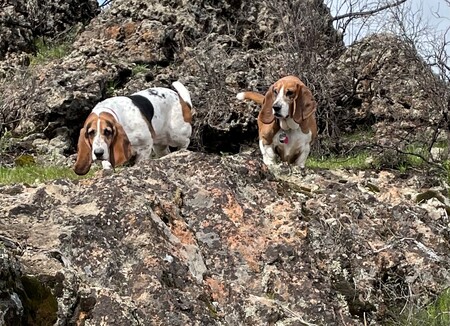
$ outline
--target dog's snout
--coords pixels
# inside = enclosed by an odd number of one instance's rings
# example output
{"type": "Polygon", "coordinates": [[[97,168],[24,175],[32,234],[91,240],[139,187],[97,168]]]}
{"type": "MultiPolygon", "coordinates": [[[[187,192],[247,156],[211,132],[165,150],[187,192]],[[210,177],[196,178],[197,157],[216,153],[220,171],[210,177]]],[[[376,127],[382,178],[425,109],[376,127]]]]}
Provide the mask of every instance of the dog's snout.
{"type": "Polygon", "coordinates": [[[104,150],[101,148],[96,148],[94,151],[95,156],[98,158],[102,157],[104,153],[104,150]]]}
{"type": "Polygon", "coordinates": [[[272,108],[274,108],[272,109],[276,112],[280,111],[282,107],[281,104],[275,103],[272,108]]]}

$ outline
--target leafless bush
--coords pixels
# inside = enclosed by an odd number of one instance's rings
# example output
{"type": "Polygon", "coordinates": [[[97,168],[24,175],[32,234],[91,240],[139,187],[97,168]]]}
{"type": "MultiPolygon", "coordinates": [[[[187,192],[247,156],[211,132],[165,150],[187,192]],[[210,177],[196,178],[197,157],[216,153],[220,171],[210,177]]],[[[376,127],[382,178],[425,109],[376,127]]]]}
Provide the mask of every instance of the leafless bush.
{"type": "MultiPolygon", "coordinates": [[[[36,88],[36,81],[34,78],[30,78],[30,72],[25,69],[21,70],[17,70],[13,78],[19,82],[27,92],[20,93],[23,95],[15,94],[4,94],[0,99],[0,139],[4,133],[15,129],[19,124],[26,125],[30,119],[25,110],[19,110],[18,108],[31,102],[33,100],[26,94],[31,94],[36,88]]],[[[3,85],[0,88],[7,89],[7,83],[12,81],[9,79],[1,79],[0,81],[3,85]]]]}
{"type": "MultiPolygon", "coordinates": [[[[449,47],[450,27],[440,31],[423,19],[421,13],[413,9],[411,5],[406,6],[391,8],[391,24],[393,29],[396,29],[397,33],[412,50],[411,61],[416,65],[422,68],[420,74],[414,74],[413,78],[423,92],[427,94],[427,100],[430,104],[430,108],[426,113],[426,120],[421,122],[421,126],[430,130],[422,141],[425,143],[427,150],[430,154],[437,141],[443,139],[443,134],[450,142],[450,122],[449,118],[450,92],[449,84],[450,80],[450,68],[449,47]]],[[[432,154],[429,159],[433,159],[432,154]]],[[[446,3],[450,6],[450,2],[446,3]]],[[[447,141],[447,148],[449,144],[447,141]]]]}

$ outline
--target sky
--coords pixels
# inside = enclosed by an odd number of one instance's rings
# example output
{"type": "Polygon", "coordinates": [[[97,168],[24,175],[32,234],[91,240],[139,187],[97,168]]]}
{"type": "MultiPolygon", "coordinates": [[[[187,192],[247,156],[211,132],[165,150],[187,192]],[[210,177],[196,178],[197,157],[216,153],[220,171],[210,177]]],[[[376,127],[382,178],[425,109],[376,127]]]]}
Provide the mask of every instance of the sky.
{"type": "MultiPolygon", "coordinates": [[[[426,26],[430,32],[440,34],[444,33],[450,26],[450,5],[443,0],[407,0],[395,10],[390,9],[368,19],[358,19],[348,25],[345,31],[344,38],[347,45],[350,44],[371,32],[377,32],[385,30],[389,30],[393,31],[398,28],[393,22],[393,14],[401,15],[406,27],[407,33],[418,33],[417,26],[426,26]]],[[[325,3],[330,7],[332,15],[335,16],[345,13],[352,12],[367,11],[386,4],[396,2],[399,0],[383,0],[379,1],[363,0],[325,0],[325,3]]],[[[335,27],[338,29],[344,20],[335,23],[335,27]]],[[[421,33],[425,32],[422,29],[421,33]]]]}

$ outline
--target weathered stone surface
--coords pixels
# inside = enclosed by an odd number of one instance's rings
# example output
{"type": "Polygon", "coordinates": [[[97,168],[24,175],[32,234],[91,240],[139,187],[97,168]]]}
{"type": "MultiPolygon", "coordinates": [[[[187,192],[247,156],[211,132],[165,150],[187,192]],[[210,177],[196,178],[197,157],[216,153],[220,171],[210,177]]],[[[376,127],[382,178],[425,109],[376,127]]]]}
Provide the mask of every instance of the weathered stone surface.
{"type": "Polygon", "coordinates": [[[420,176],[402,180],[391,173],[311,171],[305,176],[280,170],[270,171],[254,153],[220,156],[183,151],[105,176],[101,172],[93,178],[75,182],[60,180],[36,187],[4,186],[0,188],[0,227],[3,235],[14,242],[26,243],[16,255],[24,273],[35,277],[52,290],[58,301],[58,324],[85,322],[85,325],[112,324],[143,325],[301,325],[303,321],[323,325],[360,325],[365,320],[374,325],[383,324],[392,312],[402,309],[409,295],[436,293],[449,284],[448,266],[449,256],[448,234],[442,231],[446,208],[427,201],[416,203],[417,194],[428,187],[420,176]]]}
{"type": "Polygon", "coordinates": [[[32,53],[36,50],[35,42],[38,37],[57,37],[58,34],[66,31],[79,23],[87,24],[98,12],[98,5],[97,1],[91,0],[76,0],[66,1],[62,3],[59,1],[47,1],[43,2],[35,0],[26,0],[12,1],[4,0],[0,2],[1,11],[0,12],[0,61],[11,55],[20,55],[21,52],[32,53]]]}

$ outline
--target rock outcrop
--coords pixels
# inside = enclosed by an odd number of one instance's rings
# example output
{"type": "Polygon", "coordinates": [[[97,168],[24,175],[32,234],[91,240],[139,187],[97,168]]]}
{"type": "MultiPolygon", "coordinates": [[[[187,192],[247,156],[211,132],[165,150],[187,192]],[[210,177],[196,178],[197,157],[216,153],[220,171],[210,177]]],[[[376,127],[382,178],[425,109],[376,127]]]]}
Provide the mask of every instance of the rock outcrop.
{"type": "MultiPolygon", "coordinates": [[[[337,113],[340,117],[339,125],[342,131],[350,132],[363,128],[369,128],[374,132],[375,136],[371,145],[389,146],[395,148],[401,148],[412,143],[430,143],[437,128],[443,128],[442,120],[445,107],[445,97],[440,98],[440,104],[435,97],[446,87],[437,77],[411,44],[397,36],[385,33],[370,35],[352,45],[336,60],[330,65],[329,70],[337,105],[337,113]]],[[[447,136],[442,132],[443,140],[447,136]]]]}
{"type": "Polygon", "coordinates": [[[118,325],[299,325],[306,323],[321,325],[341,325],[382,324],[402,309],[410,298],[420,294],[424,300],[450,282],[448,273],[449,249],[448,234],[441,231],[447,208],[431,195],[416,203],[416,197],[422,189],[431,187],[426,178],[416,177],[404,180],[391,173],[311,171],[305,177],[287,170],[270,172],[255,153],[221,156],[184,151],[109,175],[97,174],[94,178],[77,181],[59,180],[35,187],[20,185],[0,187],[0,218],[2,260],[1,275],[24,283],[24,276],[32,277],[33,284],[45,294],[33,306],[38,313],[30,316],[24,308],[24,292],[17,281],[2,283],[1,307],[8,307],[6,318],[37,320],[41,313],[57,317],[57,324],[118,325]],[[58,306],[57,312],[51,308],[56,299],[58,306]]]}

